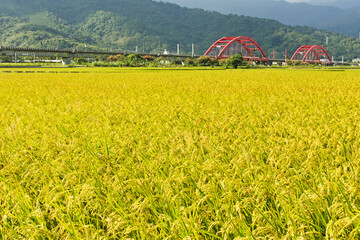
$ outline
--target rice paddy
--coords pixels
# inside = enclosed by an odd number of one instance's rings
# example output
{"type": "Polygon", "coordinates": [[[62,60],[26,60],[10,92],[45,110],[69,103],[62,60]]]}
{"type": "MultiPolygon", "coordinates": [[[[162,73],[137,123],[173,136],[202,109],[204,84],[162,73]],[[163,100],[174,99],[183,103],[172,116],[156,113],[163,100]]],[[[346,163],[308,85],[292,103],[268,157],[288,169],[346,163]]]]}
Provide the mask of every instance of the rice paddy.
{"type": "Polygon", "coordinates": [[[0,73],[0,239],[247,239],[360,239],[360,71],[294,70],[165,70],[125,70],[109,72],[79,69],[79,73],[37,73],[0,73]]]}

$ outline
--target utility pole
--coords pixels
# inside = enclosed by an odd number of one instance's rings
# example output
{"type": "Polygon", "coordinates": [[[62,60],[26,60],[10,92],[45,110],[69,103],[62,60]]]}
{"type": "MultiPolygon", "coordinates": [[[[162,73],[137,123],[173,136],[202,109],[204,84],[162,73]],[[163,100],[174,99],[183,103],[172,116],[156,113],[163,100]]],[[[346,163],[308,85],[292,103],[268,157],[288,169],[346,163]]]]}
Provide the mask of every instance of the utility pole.
{"type": "Polygon", "coordinates": [[[135,47],[135,52],[138,53],[138,46],[135,47]]]}
{"type": "Polygon", "coordinates": [[[192,57],[194,57],[195,53],[195,44],[192,44],[192,57]]]}
{"type": "Polygon", "coordinates": [[[143,53],[145,53],[145,41],[143,41],[143,53]]]}
{"type": "Polygon", "coordinates": [[[180,55],[180,44],[177,44],[177,55],[180,55]]]}
{"type": "Polygon", "coordinates": [[[326,46],[328,46],[329,42],[329,37],[326,37],[326,46]]]}

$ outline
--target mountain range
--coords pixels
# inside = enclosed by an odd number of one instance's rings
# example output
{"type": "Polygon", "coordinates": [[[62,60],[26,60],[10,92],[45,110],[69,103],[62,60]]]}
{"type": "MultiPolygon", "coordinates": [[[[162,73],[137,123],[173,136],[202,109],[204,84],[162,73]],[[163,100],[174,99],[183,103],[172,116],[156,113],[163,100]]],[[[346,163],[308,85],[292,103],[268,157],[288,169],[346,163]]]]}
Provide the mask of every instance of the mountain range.
{"type": "MultiPolygon", "coordinates": [[[[291,3],[297,3],[302,2],[317,6],[322,6],[320,5],[327,6],[335,6],[340,8],[347,9],[360,6],[360,4],[358,0],[284,0],[291,3]]],[[[280,1],[282,0],[278,0],[280,1]]]]}
{"type": "MultiPolygon", "coordinates": [[[[305,3],[291,3],[281,0],[221,0],[221,2],[218,0],[165,0],[167,1],[191,8],[199,8],[219,12],[225,14],[233,14],[272,19],[279,21],[282,23],[290,25],[304,25],[322,29],[335,31],[355,37],[359,37],[360,27],[360,1],[350,0],[335,1],[331,6],[316,6],[305,3]]],[[[316,1],[320,4],[322,2],[316,1]]]]}
{"type": "Polygon", "coordinates": [[[317,44],[325,45],[325,40],[327,36],[330,42],[326,47],[331,55],[338,59],[343,55],[348,59],[360,57],[360,40],[330,31],[318,30],[310,27],[288,26],[274,20],[264,19],[231,14],[227,15],[216,12],[194,9],[184,8],[171,3],[157,2],[150,0],[29,0],[0,0],[0,43],[5,46],[92,49],[133,50],[138,46],[139,51],[152,52],[159,52],[165,49],[174,53],[179,42],[182,54],[191,52],[191,44],[195,43],[196,54],[203,54],[212,43],[223,36],[248,36],[254,38],[264,49],[268,55],[272,55],[274,49],[277,53],[277,58],[284,57],[284,50],[288,49],[289,55],[302,45],[317,44]]]}

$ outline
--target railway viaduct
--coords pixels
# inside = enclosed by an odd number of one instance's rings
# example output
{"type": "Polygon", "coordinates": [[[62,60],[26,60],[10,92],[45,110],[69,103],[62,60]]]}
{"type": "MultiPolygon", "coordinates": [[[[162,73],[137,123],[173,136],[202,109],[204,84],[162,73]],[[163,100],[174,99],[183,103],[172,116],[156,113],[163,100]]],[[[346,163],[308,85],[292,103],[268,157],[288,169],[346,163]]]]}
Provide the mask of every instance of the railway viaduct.
{"type": "MultiPolygon", "coordinates": [[[[105,56],[116,55],[121,54],[127,56],[137,52],[125,51],[86,51],[71,49],[57,50],[59,49],[48,49],[30,48],[26,48],[6,47],[0,46],[0,56],[14,56],[15,58],[18,56],[34,56],[34,62],[36,57],[56,57],[60,58],[67,64],[69,64],[72,58],[92,58],[101,56],[105,56]]],[[[143,56],[148,55],[155,57],[164,57],[172,59],[176,59],[180,58],[180,59],[184,60],[189,57],[200,57],[197,55],[193,55],[169,54],[141,53],[136,53],[143,56]]]]}
{"type": "MultiPolygon", "coordinates": [[[[286,62],[286,59],[269,59],[259,44],[252,38],[244,36],[239,36],[237,37],[224,37],[213,43],[204,55],[220,59],[225,59],[230,57],[235,54],[241,53],[244,59],[248,61],[272,63],[275,62],[286,62]]],[[[102,56],[108,56],[121,54],[127,56],[136,52],[124,51],[87,51],[71,49],[66,49],[62,50],[54,49],[24,48],[8,47],[0,46],[0,55],[5,56],[15,56],[15,60],[17,56],[34,56],[34,63],[37,57],[57,57],[62,59],[65,64],[69,64],[72,58],[92,58],[102,56]]],[[[310,63],[333,64],[325,48],[319,45],[304,45],[295,52],[291,60],[295,60],[310,63]]],[[[148,55],[155,57],[165,57],[169,59],[179,59],[184,60],[190,57],[199,57],[199,55],[162,54],[146,53],[136,53],[143,56],[148,55]]]]}

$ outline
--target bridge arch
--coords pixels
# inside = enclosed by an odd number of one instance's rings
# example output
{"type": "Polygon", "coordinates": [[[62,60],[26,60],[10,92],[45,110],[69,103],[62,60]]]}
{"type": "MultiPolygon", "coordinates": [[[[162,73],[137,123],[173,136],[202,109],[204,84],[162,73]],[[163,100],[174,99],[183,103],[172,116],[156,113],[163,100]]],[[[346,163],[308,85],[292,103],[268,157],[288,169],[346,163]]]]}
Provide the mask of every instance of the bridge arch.
{"type": "Polygon", "coordinates": [[[324,47],[320,45],[304,45],[297,49],[293,56],[292,56],[291,60],[299,60],[303,62],[312,63],[319,63],[332,64],[332,61],[328,53],[324,47]]]}
{"type": "Polygon", "coordinates": [[[243,36],[237,37],[224,37],[218,40],[214,43],[211,46],[204,55],[206,56],[215,57],[219,59],[225,59],[230,57],[236,54],[241,53],[244,59],[244,60],[255,61],[263,61],[265,62],[269,60],[265,53],[258,43],[253,39],[249,37],[243,36]]]}

